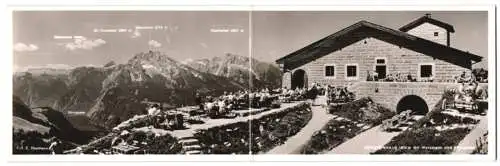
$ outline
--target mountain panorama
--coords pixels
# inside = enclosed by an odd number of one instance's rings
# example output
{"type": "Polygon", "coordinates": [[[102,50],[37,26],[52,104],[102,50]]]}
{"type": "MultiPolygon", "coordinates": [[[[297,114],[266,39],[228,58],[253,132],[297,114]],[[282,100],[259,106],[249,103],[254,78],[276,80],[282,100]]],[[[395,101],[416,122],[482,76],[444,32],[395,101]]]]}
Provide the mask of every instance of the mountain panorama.
{"type": "MultiPolygon", "coordinates": [[[[85,128],[90,125],[94,128],[110,129],[117,124],[145,111],[144,101],[158,102],[177,107],[194,104],[194,94],[198,92],[203,95],[219,95],[227,91],[247,90],[251,88],[261,88],[265,87],[274,88],[279,87],[281,75],[279,70],[276,66],[247,57],[229,54],[208,59],[201,59],[179,62],[160,52],[149,51],[137,54],[127,62],[123,64],[118,64],[110,62],[101,67],[78,67],[70,69],[57,69],[31,70],[15,73],[13,78],[14,92],[14,97],[20,105],[26,105],[26,109],[33,108],[42,108],[62,113],[77,128],[85,128]],[[88,119],[90,122],[85,122],[81,119],[88,119]],[[252,79],[253,83],[248,82],[252,79]]],[[[15,117],[26,120],[21,116],[15,117]]]]}

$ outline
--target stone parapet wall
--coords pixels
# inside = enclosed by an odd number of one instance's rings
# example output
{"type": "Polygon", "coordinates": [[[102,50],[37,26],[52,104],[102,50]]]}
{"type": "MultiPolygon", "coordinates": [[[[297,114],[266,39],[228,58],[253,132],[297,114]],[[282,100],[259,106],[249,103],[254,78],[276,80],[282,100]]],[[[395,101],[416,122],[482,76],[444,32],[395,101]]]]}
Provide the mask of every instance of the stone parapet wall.
{"type": "Polygon", "coordinates": [[[355,84],[350,90],[354,92],[358,98],[361,97],[371,97],[375,102],[379,103],[392,110],[395,111],[397,105],[400,100],[404,97],[409,95],[413,95],[418,96],[425,100],[429,109],[432,109],[435,105],[441,98],[446,89],[456,88],[459,85],[456,83],[447,83],[425,82],[369,82],[363,81],[355,84]]]}

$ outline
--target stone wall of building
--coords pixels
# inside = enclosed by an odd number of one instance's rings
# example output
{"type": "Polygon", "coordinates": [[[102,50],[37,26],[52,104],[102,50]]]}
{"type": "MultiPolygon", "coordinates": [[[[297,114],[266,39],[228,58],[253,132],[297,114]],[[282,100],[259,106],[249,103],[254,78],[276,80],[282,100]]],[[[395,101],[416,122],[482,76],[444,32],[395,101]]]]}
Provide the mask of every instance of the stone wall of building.
{"type": "Polygon", "coordinates": [[[293,73],[289,72],[285,72],[284,74],[283,72],[282,79],[282,87],[285,88],[291,88],[291,74],[293,73]]]}
{"type": "MultiPolygon", "coordinates": [[[[303,69],[306,73],[308,77],[308,85],[314,82],[317,82],[321,84],[328,84],[336,86],[345,86],[351,83],[361,81],[366,81],[368,71],[375,71],[376,58],[386,58],[387,74],[396,73],[412,74],[413,78],[418,78],[419,66],[421,64],[430,64],[434,65],[434,82],[445,82],[452,81],[454,76],[456,76],[469,69],[459,66],[410,50],[386,42],[375,38],[366,38],[342,49],[329,54],[290,71],[290,74],[299,69],[303,69]],[[346,79],[346,64],[356,64],[358,67],[358,74],[357,78],[351,79],[346,79]],[[335,65],[335,77],[325,77],[325,65],[335,65]]],[[[289,77],[283,77],[283,87],[291,87],[291,82],[289,77]]]]}
{"type": "Polygon", "coordinates": [[[423,23],[423,24],[412,29],[407,32],[408,33],[415,36],[432,41],[443,45],[447,45],[448,37],[449,34],[448,34],[447,30],[438,26],[428,23],[423,23]],[[437,33],[437,36],[434,35],[434,33],[437,33]]]}

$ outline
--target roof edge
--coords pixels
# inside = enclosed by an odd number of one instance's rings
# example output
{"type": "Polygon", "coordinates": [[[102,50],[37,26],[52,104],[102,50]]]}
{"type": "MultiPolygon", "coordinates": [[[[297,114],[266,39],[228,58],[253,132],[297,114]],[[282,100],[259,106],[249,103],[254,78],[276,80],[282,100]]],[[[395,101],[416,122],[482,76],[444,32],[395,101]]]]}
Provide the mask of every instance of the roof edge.
{"type": "Polygon", "coordinates": [[[449,32],[454,33],[455,31],[454,27],[450,24],[434,19],[430,17],[430,14],[426,14],[426,16],[423,16],[399,28],[400,31],[406,32],[414,28],[419,26],[424,23],[429,23],[440,27],[445,29],[449,32]]]}
{"type": "Polygon", "coordinates": [[[319,45],[326,40],[329,40],[335,38],[358,28],[363,27],[367,27],[380,30],[390,34],[406,38],[410,40],[419,40],[428,44],[433,44],[440,45],[436,47],[452,50],[451,51],[466,55],[469,59],[476,62],[481,62],[484,57],[468,52],[460,50],[456,48],[450,47],[433,42],[407,33],[389,28],[363,20],[356,23],[332,34],[328,36],[314,42],[300,49],[280,58],[274,61],[278,64],[284,64],[288,59],[304,53],[304,52],[308,52],[310,47],[315,45],[319,45]]]}
{"type": "Polygon", "coordinates": [[[347,32],[351,30],[362,26],[366,26],[373,23],[363,20],[361,20],[351,25],[336,32],[332,34],[320,39],[321,40],[316,40],[315,42],[308,44],[300,49],[293,52],[274,61],[279,64],[289,57],[294,55],[300,52],[305,51],[309,46],[317,44],[324,40],[325,40],[332,37],[337,36],[343,33],[347,32]]]}

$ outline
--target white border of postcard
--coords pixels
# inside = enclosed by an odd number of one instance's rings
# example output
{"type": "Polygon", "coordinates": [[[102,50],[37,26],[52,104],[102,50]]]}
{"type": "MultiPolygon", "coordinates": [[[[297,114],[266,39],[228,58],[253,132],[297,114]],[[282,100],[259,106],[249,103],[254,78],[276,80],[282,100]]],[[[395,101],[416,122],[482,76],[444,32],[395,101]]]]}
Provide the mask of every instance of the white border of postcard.
{"type": "MultiPolygon", "coordinates": [[[[124,161],[128,162],[147,161],[164,161],[168,162],[183,161],[305,161],[309,162],[318,161],[494,161],[496,153],[496,130],[495,126],[496,104],[496,95],[491,95],[490,98],[489,106],[495,114],[489,114],[488,121],[490,122],[488,128],[490,132],[488,139],[489,145],[487,155],[349,155],[345,154],[303,155],[60,155],[56,156],[50,155],[13,155],[10,147],[12,139],[6,139],[5,146],[8,151],[8,161],[15,162],[48,162],[69,161],[73,162],[82,161],[94,161],[109,162],[124,161]]],[[[196,11],[200,10],[207,11],[318,11],[488,11],[488,71],[495,71],[495,66],[496,62],[495,51],[496,46],[495,39],[495,5],[484,5],[476,6],[466,5],[460,6],[456,5],[426,6],[421,5],[415,6],[256,6],[242,5],[240,6],[102,6],[82,7],[60,6],[52,7],[48,6],[42,7],[30,7],[12,6],[8,7],[8,22],[6,27],[8,32],[12,32],[12,11],[17,10],[41,10],[45,11],[64,10],[97,10],[104,11],[123,10],[146,11],[151,10],[196,11]]],[[[489,94],[497,94],[496,93],[496,84],[495,72],[489,72],[489,78],[495,78],[489,80],[489,94]]],[[[2,60],[3,66],[11,67],[1,72],[10,76],[12,71],[12,59],[2,60]]],[[[12,55],[12,33],[5,37],[9,40],[5,54],[3,55],[12,55]]],[[[2,102],[6,102],[5,106],[10,105],[11,108],[12,99],[11,94],[4,94],[2,102]]],[[[11,114],[6,114],[9,116],[0,116],[9,124],[2,127],[12,127],[12,121],[11,114]]],[[[12,85],[11,76],[1,85],[3,86],[12,89],[12,85]]],[[[5,132],[4,137],[11,137],[12,133],[11,128],[7,128],[5,132]]],[[[3,113],[11,113],[6,108],[3,113]]]]}

